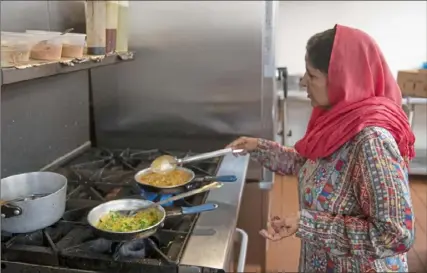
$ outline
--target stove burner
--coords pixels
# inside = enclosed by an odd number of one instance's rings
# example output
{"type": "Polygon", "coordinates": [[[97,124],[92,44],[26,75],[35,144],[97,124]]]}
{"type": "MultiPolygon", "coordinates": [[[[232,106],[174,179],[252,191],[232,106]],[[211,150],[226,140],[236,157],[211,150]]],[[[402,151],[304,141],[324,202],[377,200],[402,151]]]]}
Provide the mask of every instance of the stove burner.
{"type": "Polygon", "coordinates": [[[113,252],[113,242],[103,238],[99,238],[92,241],[87,242],[87,247],[90,251],[104,254],[113,252]]]}
{"type": "Polygon", "coordinates": [[[146,252],[148,251],[149,243],[146,241],[150,239],[138,239],[128,242],[122,244],[118,251],[118,255],[121,257],[137,258],[141,258],[146,256],[146,252]]]}
{"type": "Polygon", "coordinates": [[[144,258],[148,256],[151,251],[158,251],[161,257],[163,255],[156,245],[156,248],[150,247],[153,244],[158,244],[158,240],[154,238],[152,239],[148,238],[136,239],[128,242],[124,242],[120,243],[111,241],[103,238],[98,238],[93,240],[89,241],[75,247],[67,249],[69,253],[73,251],[87,251],[95,253],[113,255],[113,259],[116,260],[130,258],[144,258]],[[152,242],[148,242],[149,239],[152,242]]]}

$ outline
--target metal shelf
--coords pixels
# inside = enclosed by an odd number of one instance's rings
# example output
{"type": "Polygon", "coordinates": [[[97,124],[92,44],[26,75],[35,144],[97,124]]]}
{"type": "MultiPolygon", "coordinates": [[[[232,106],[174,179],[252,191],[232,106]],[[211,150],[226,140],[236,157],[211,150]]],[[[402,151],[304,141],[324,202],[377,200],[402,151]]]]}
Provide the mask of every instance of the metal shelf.
{"type": "Polygon", "coordinates": [[[90,69],[103,66],[116,64],[125,61],[134,60],[134,52],[129,52],[122,54],[116,54],[86,58],[82,60],[62,61],[53,63],[41,64],[40,65],[23,68],[1,68],[1,75],[0,79],[1,85],[5,85],[25,81],[61,74],[90,69]]]}
{"type": "MultiPolygon", "coordinates": [[[[414,158],[410,165],[409,174],[414,175],[427,175],[427,150],[422,150],[418,149],[416,152],[416,158],[414,158]]],[[[415,109],[417,105],[427,105],[427,98],[403,97],[402,104],[408,105],[409,109],[409,113],[408,118],[412,128],[415,114],[415,109]]],[[[295,90],[288,90],[288,96],[285,101],[291,102],[294,101],[309,102],[309,100],[306,96],[306,92],[295,90]]],[[[278,90],[279,93],[284,91],[278,90]]]]}

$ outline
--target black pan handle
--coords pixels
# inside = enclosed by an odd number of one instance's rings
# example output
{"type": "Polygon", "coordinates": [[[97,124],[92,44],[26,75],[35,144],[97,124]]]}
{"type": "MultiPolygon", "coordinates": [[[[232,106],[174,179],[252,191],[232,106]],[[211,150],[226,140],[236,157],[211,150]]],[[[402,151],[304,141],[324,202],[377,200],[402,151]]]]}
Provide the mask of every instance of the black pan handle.
{"type": "Polygon", "coordinates": [[[1,217],[4,218],[10,218],[18,216],[22,214],[22,209],[19,207],[10,203],[6,203],[1,206],[1,217]]]}

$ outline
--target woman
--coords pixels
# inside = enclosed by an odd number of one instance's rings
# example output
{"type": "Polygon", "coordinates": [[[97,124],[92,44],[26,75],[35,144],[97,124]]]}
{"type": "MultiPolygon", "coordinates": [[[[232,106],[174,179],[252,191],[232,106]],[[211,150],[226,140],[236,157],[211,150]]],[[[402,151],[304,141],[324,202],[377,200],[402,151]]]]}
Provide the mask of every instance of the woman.
{"type": "Polygon", "coordinates": [[[280,218],[275,216],[268,224],[270,230],[261,230],[261,235],[270,240],[279,240],[294,234],[302,240],[299,272],[408,272],[406,253],[414,243],[414,217],[408,185],[408,162],[413,158],[415,138],[409,126],[407,118],[401,107],[401,95],[400,90],[389,69],[380,50],[371,37],[359,30],[338,25],[331,29],[313,36],[308,42],[305,61],[307,70],[300,84],[306,87],[313,109],[305,136],[292,148],[283,147],[269,140],[241,137],[228,146],[247,151],[264,166],[280,174],[296,174],[299,180],[300,212],[280,218]]]}

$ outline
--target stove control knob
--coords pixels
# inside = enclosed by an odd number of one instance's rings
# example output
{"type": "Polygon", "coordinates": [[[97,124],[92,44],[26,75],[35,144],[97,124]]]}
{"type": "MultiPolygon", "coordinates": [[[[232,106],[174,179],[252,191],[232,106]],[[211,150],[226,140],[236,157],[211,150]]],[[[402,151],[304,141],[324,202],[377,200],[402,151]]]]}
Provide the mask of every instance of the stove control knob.
{"type": "Polygon", "coordinates": [[[1,214],[2,219],[3,218],[6,218],[6,215],[5,214],[1,214]]]}
{"type": "Polygon", "coordinates": [[[13,211],[14,215],[20,215],[20,211],[19,210],[15,210],[13,211]]]}

